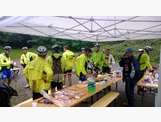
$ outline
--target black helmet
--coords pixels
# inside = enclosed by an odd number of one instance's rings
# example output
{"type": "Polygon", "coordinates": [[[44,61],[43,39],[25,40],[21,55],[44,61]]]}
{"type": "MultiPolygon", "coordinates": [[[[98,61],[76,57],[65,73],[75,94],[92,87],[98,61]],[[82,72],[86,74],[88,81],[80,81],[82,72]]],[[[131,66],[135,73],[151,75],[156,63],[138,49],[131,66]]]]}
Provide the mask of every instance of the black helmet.
{"type": "Polygon", "coordinates": [[[45,56],[47,55],[47,51],[48,52],[46,47],[44,46],[39,46],[37,49],[38,55],[45,56]]]}
{"type": "Polygon", "coordinates": [[[144,48],[146,52],[147,51],[150,52],[148,51],[153,51],[153,48],[151,46],[147,46],[144,48]]]}
{"type": "Polygon", "coordinates": [[[59,45],[56,44],[52,46],[52,50],[55,51],[59,51],[60,49],[59,45]]]}
{"type": "Polygon", "coordinates": [[[11,50],[13,48],[10,46],[6,46],[2,49],[7,50],[11,50]]]}
{"type": "Polygon", "coordinates": [[[22,50],[28,50],[28,47],[22,47],[22,50]]]}
{"type": "Polygon", "coordinates": [[[85,48],[85,51],[89,53],[92,53],[92,50],[89,48],[85,48]]]}

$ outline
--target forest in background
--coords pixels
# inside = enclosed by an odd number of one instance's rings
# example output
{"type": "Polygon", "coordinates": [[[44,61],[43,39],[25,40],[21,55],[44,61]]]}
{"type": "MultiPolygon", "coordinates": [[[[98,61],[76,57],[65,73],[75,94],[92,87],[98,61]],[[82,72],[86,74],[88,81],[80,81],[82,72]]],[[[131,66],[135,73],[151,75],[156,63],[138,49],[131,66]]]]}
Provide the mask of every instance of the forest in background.
{"type": "MultiPolygon", "coordinates": [[[[20,52],[21,47],[26,46],[28,46],[33,51],[35,51],[36,47],[40,45],[43,45],[50,49],[52,45],[57,44],[61,46],[62,48],[64,45],[68,45],[70,46],[72,51],[77,52],[79,52],[82,47],[87,47],[92,48],[95,44],[94,42],[90,42],[78,40],[74,40],[55,38],[47,37],[35,36],[22,34],[10,33],[4,32],[0,32],[0,52],[2,52],[2,47],[6,45],[9,45],[13,47],[12,56],[14,58],[18,58],[21,54],[21,50],[20,52]]],[[[146,40],[136,40],[122,41],[108,42],[104,42],[100,43],[100,44],[102,48],[110,48],[112,53],[114,56],[117,62],[118,62],[120,58],[123,54],[126,48],[130,47],[134,49],[136,52],[135,54],[137,54],[137,51],[139,48],[143,48],[148,45],[148,46],[152,46],[154,50],[153,51],[150,55],[151,57],[151,62],[154,64],[158,64],[159,62],[160,51],[161,43],[161,39],[150,39],[146,40]]]]}

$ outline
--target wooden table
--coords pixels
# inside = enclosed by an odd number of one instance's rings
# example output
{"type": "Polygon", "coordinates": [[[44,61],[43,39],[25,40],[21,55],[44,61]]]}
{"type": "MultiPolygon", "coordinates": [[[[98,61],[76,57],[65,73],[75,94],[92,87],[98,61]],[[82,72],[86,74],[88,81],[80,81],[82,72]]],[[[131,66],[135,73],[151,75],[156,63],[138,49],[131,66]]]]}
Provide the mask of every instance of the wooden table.
{"type": "Polygon", "coordinates": [[[138,81],[137,86],[137,90],[139,95],[141,95],[141,100],[142,104],[143,104],[145,93],[148,93],[156,95],[154,94],[157,93],[159,85],[156,83],[148,83],[144,82],[144,76],[142,79],[138,81]]]}
{"type": "Polygon", "coordinates": [[[43,98],[41,98],[37,100],[26,102],[24,104],[22,103],[19,104],[14,107],[32,107],[33,103],[33,102],[37,104],[36,106],[39,107],[70,107],[75,106],[88,98],[89,98],[98,93],[104,89],[109,87],[113,85],[122,80],[122,79],[120,76],[119,78],[115,78],[109,81],[105,82],[106,83],[102,85],[98,82],[97,84],[96,82],[96,91],[92,93],[88,93],[87,87],[85,86],[81,88],[80,89],[78,88],[80,85],[84,86],[81,84],[77,84],[67,88],[65,89],[70,89],[77,88],[80,90],[84,91],[85,93],[83,96],[77,99],[72,100],[72,102],[64,106],[60,106],[53,104],[48,104],[40,103],[37,101],[43,98]]]}
{"type": "Polygon", "coordinates": [[[139,87],[140,87],[144,88],[142,87],[147,88],[158,89],[158,84],[154,83],[156,84],[152,83],[147,83],[143,82],[143,79],[141,80],[137,83],[138,88],[139,87]]]}

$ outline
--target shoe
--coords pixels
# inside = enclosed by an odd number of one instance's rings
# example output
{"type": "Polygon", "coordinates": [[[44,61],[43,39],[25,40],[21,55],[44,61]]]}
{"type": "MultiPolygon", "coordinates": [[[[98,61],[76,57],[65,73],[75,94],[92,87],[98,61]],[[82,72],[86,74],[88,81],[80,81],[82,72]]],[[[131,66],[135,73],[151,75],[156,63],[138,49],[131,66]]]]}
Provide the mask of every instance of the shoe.
{"type": "Polygon", "coordinates": [[[29,88],[29,85],[27,84],[23,87],[25,88],[29,88]]]}

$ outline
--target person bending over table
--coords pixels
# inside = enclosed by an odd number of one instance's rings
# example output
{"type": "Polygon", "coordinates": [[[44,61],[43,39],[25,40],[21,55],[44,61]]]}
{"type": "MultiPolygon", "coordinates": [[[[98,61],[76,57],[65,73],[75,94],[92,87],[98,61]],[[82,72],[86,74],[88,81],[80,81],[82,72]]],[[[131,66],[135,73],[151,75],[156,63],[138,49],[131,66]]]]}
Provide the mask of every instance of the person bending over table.
{"type": "Polygon", "coordinates": [[[139,49],[138,52],[139,50],[139,55],[137,61],[138,59],[139,65],[139,72],[136,73],[134,77],[135,84],[136,83],[144,76],[144,75],[147,69],[150,71],[154,70],[153,69],[152,66],[150,62],[150,58],[149,55],[152,50],[153,50],[152,47],[148,46],[147,46],[143,49],[139,49]]]}
{"type": "Polygon", "coordinates": [[[88,60],[91,55],[91,51],[92,53],[91,49],[88,48],[84,49],[86,48],[82,48],[82,54],[76,58],[75,65],[76,70],[76,74],[79,78],[80,82],[81,80],[82,82],[87,80],[87,75],[86,77],[88,70],[88,60]]]}

